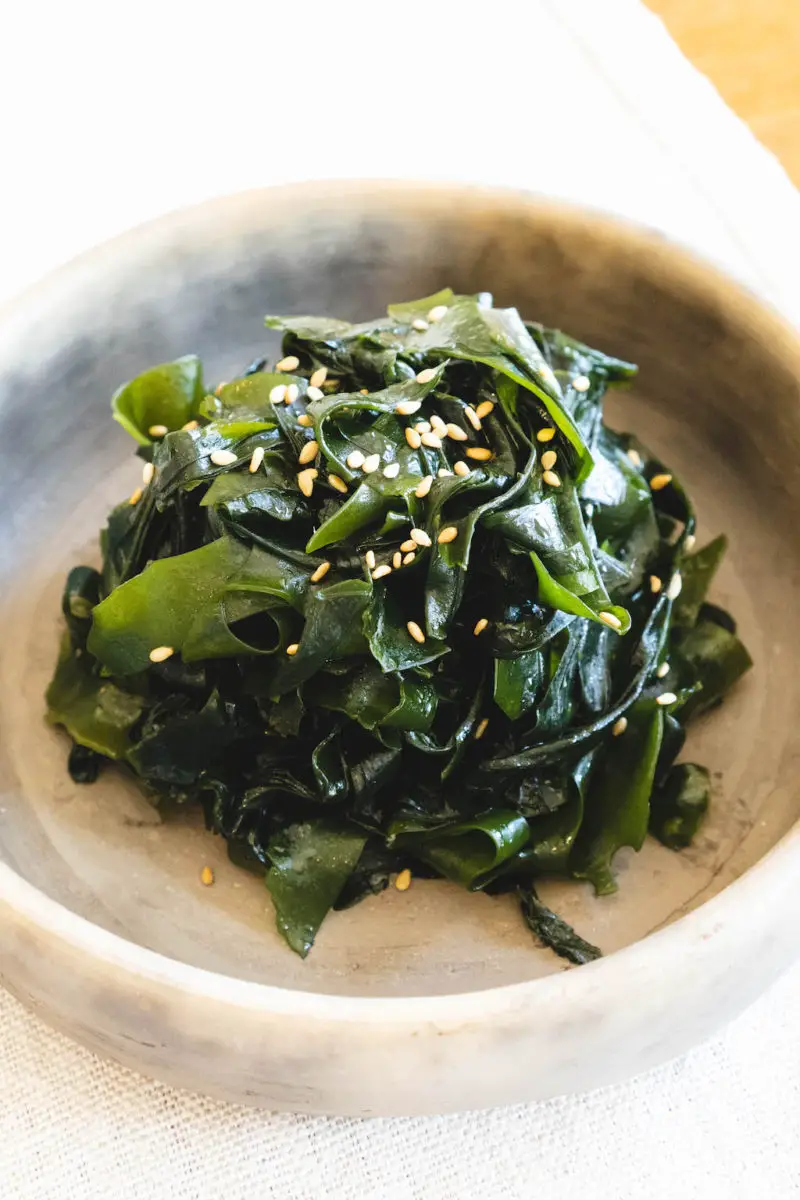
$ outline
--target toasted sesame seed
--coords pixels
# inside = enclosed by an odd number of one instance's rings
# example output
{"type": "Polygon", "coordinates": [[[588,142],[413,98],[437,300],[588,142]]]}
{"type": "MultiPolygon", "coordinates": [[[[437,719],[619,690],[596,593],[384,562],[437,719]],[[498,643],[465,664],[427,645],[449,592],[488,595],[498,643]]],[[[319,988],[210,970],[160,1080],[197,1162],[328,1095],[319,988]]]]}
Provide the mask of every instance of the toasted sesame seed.
{"type": "Polygon", "coordinates": [[[321,366],[312,373],[309,379],[309,387],[321,388],[325,382],[327,377],[327,367],[321,366]]]}
{"type": "Polygon", "coordinates": [[[139,485],[132,493],[129,498],[129,503],[132,507],[138,504],[142,497],[143,493],[143,488],[139,485]]]}
{"type": "Polygon", "coordinates": [[[484,735],[489,724],[489,718],[483,718],[479,723],[475,730],[474,737],[475,740],[480,740],[484,735]]]}
{"type": "Polygon", "coordinates": [[[402,564],[406,566],[410,565],[414,561],[416,557],[416,553],[414,551],[410,551],[405,554],[402,560],[402,564]]]}
{"type": "Polygon", "coordinates": [[[403,400],[398,403],[395,410],[398,415],[409,416],[418,412],[421,407],[422,402],[419,400],[403,400]]]}
{"type": "Polygon", "coordinates": [[[332,564],[328,561],[323,561],[310,576],[311,582],[315,583],[323,579],[330,569],[332,564]]]}
{"type": "Polygon", "coordinates": [[[482,420],[490,415],[494,411],[495,405],[493,401],[487,400],[480,403],[475,410],[477,417],[482,420]]]}
{"type": "Polygon", "coordinates": [[[410,888],[412,878],[410,868],[405,868],[398,873],[395,882],[395,886],[396,890],[403,892],[410,888]]]}
{"type": "Polygon", "coordinates": [[[455,526],[447,526],[439,532],[437,539],[438,544],[446,544],[454,541],[458,536],[458,528],[455,526]]]}
{"type": "Polygon", "coordinates": [[[302,427],[311,427],[313,424],[313,418],[307,413],[302,413],[297,418],[297,424],[302,427]]]}
{"type": "Polygon", "coordinates": [[[690,534],[685,537],[684,543],[684,548],[687,552],[691,552],[696,544],[696,538],[694,534],[690,534]]]}
{"type": "Polygon", "coordinates": [[[661,591],[663,584],[661,578],[655,575],[650,575],[649,580],[651,592],[655,595],[661,591]]]}
{"type": "Polygon", "coordinates": [[[348,467],[354,470],[358,469],[363,466],[365,459],[365,455],[359,450],[355,450],[348,455],[346,459],[346,463],[348,467]]]}
{"type": "Polygon", "coordinates": [[[414,428],[420,434],[424,433],[431,432],[432,427],[430,421],[420,421],[415,423],[414,428]]]}
{"type": "Polygon", "coordinates": [[[453,468],[454,474],[460,477],[464,477],[470,474],[471,470],[468,464],[463,460],[459,460],[454,463],[453,468]]]}
{"type": "Polygon", "coordinates": [[[437,414],[433,414],[430,419],[432,430],[434,434],[441,438],[447,437],[447,425],[441,417],[437,414]]]}
{"type": "Polygon", "coordinates": [[[365,562],[369,570],[373,570],[376,565],[376,560],[374,551],[370,549],[366,552],[365,557],[365,562]]]}
{"type": "Polygon", "coordinates": [[[310,497],[313,491],[314,481],[318,476],[318,471],[313,468],[308,468],[298,473],[297,478],[298,485],[301,491],[306,497],[310,497]]]}
{"type": "Polygon", "coordinates": [[[601,621],[611,628],[618,630],[622,628],[622,622],[615,614],[607,611],[602,611],[598,613],[599,620],[601,621]]]}
{"type": "Polygon", "coordinates": [[[416,545],[424,547],[430,547],[432,543],[430,537],[424,530],[417,528],[412,528],[410,532],[410,538],[416,545]]]}
{"type": "Polygon", "coordinates": [[[375,453],[366,457],[362,465],[362,471],[366,474],[374,473],[379,468],[381,460],[379,454],[375,453]]]}
{"type": "Polygon", "coordinates": [[[398,550],[393,554],[392,565],[393,569],[399,569],[402,564],[402,553],[398,550]]]}
{"type": "Polygon", "coordinates": [[[297,654],[300,648],[299,643],[294,643],[287,646],[286,650],[286,654],[291,657],[297,654]]]}
{"type": "Polygon", "coordinates": [[[421,318],[415,318],[411,323],[412,328],[416,331],[421,332],[425,332],[428,328],[428,322],[421,318]]]}
{"type": "Polygon", "coordinates": [[[319,446],[317,440],[311,439],[303,445],[298,458],[299,465],[304,465],[313,461],[316,457],[319,451],[319,446]]]}
{"type": "Polygon", "coordinates": [[[195,430],[199,428],[199,422],[195,419],[186,422],[181,428],[182,431],[190,432],[195,430]]]}
{"type": "Polygon", "coordinates": [[[642,465],[642,458],[636,449],[631,448],[626,452],[629,459],[634,466],[639,467],[642,465]]]}
{"type": "Polygon", "coordinates": [[[428,321],[436,323],[442,320],[447,313],[449,307],[445,305],[437,305],[432,307],[427,314],[428,321]]]}
{"type": "Polygon", "coordinates": [[[206,864],[202,869],[200,875],[200,881],[204,887],[212,886],[214,882],[214,873],[211,867],[206,864]]]}
{"type": "Polygon", "coordinates": [[[254,450],[250,460],[249,469],[249,473],[256,473],[262,464],[265,456],[265,449],[263,446],[259,446],[254,450]]]}
{"type": "Polygon", "coordinates": [[[286,387],[284,401],[287,406],[293,404],[298,399],[299,393],[299,387],[295,384],[291,384],[286,387]]]}
{"type": "Polygon", "coordinates": [[[437,372],[436,368],[427,368],[416,374],[416,382],[422,384],[426,384],[432,381],[436,378],[437,372]]]}
{"type": "Polygon", "coordinates": [[[626,730],[628,726],[628,721],[625,716],[621,716],[612,726],[612,735],[615,737],[622,735],[626,730]]]}
{"type": "Polygon", "coordinates": [[[307,398],[313,401],[318,401],[324,399],[324,394],[321,389],[312,385],[307,386],[306,394],[307,398]]]}
{"type": "Polygon", "coordinates": [[[423,644],[425,641],[425,635],[419,624],[413,621],[408,621],[406,627],[409,634],[418,644],[423,644]]]}
{"type": "Polygon", "coordinates": [[[442,442],[441,437],[432,432],[430,433],[424,433],[420,435],[422,444],[428,448],[439,449],[442,447],[442,442]]]}
{"type": "Polygon", "coordinates": [[[227,381],[221,381],[214,390],[214,395],[219,398],[223,389],[227,386],[227,381]]]}
{"type": "Polygon", "coordinates": [[[168,427],[163,424],[154,424],[149,427],[148,432],[149,436],[153,438],[160,438],[166,436],[168,432],[168,427]]]}
{"type": "Polygon", "coordinates": [[[437,472],[437,476],[440,478],[445,478],[454,476],[451,470],[444,468],[440,468],[437,472]]]}
{"type": "Polygon", "coordinates": [[[677,599],[681,592],[682,588],[682,578],[680,572],[676,572],[671,579],[666,590],[667,598],[673,601],[677,599]]]}
{"type": "Polygon", "coordinates": [[[465,416],[473,428],[478,432],[482,427],[482,423],[475,410],[472,406],[467,405],[464,410],[465,416]]]}
{"type": "Polygon", "coordinates": [[[295,356],[291,355],[280,360],[275,367],[276,372],[294,372],[299,366],[299,358],[295,356]]]}
{"type": "Polygon", "coordinates": [[[572,381],[572,387],[577,391],[581,393],[588,391],[591,385],[590,379],[584,375],[577,375],[572,381]]]}
{"type": "Polygon", "coordinates": [[[491,450],[486,447],[468,447],[465,452],[467,457],[477,461],[489,461],[493,456],[491,450]]]}
{"type": "Polygon", "coordinates": [[[473,630],[474,636],[478,636],[487,628],[489,623],[488,619],[484,617],[479,619],[476,623],[473,630]]]}
{"type": "Polygon", "coordinates": [[[238,457],[237,454],[229,450],[221,449],[211,453],[209,457],[211,463],[217,466],[223,467],[232,465],[237,462],[238,457]]]}
{"type": "Polygon", "coordinates": [[[175,652],[173,647],[164,645],[156,647],[149,652],[149,658],[152,663],[160,663],[171,657],[175,652]]]}
{"type": "Polygon", "coordinates": [[[415,496],[421,499],[429,494],[433,480],[433,475],[426,475],[421,481],[415,491],[415,496]]]}
{"type": "Polygon", "coordinates": [[[650,488],[654,491],[659,491],[663,489],[672,482],[672,475],[668,473],[661,473],[653,476],[650,481],[650,488]]]}
{"type": "Polygon", "coordinates": [[[659,665],[656,671],[656,678],[664,678],[669,674],[670,666],[668,660],[659,665]]]}
{"type": "Polygon", "coordinates": [[[401,552],[407,553],[416,549],[416,543],[410,538],[401,543],[400,548],[401,552]]]}
{"type": "Polygon", "coordinates": [[[557,453],[553,450],[548,450],[543,453],[540,460],[543,469],[550,470],[554,467],[557,461],[557,453]]]}
{"type": "Polygon", "coordinates": [[[656,697],[656,703],[661,706],[667,706],[675,703],[677,699],[677,695],[672,692],[665,692],[656,697]]]}
{"type": "Polygon", "coordinates": [[[557,430],[553,427],[546,427],[539,430],[536,435],[537,441],[544,443],[550,442],[555,436],[557,430]]]}
{"type": "Polygon", "coordinates": [[[420,448],[421,444],[421,438],[419,433],[412,427],[406,427],[405,432],[405,438],[410,448],[415,450],[420,448]]]}
{"type": "Polygon", "coordinates": [[[559,487],[561,484],[561,480],[558,474],[551,470],[543,471],[543,481],[548,485],[552,487],[559,487]]]}
{"type": "Polygon", "coordinates": [[[155,474],[155,466],[151,461],[144,464],[142,471],[142,482],[144,486],[147,486],[152,480],[155,474]]]}
{"type": "Polygon", "coordinates": [[[332,488],[341,493],[346,493],[348,489],[345,481],[335,474],[328,474],[327,481],[332,488]]]}
{"type": "Polygon", "coordinates": [[[286,385],[282,384],[273,387],[269,394],[269,398],[272,403],[277,405],[284,402],[287,390],[286,385]]]}
{"type": "Polygon", "coordinates": [[[383,470],[383,475],[387,478],[392,479],[398,477],[400,470],[400,463],[395,461],[386,465],[383,470]]]}
{"type": "Polygon", "coordinates": [[[446,427],[447,436],[456,441],[466,441],[468,437],[467,432],[454,423],[448,423],[446,427]]]}
{"type": "Polygon", "coordinates": [[[375,581],[387,576],[392,573],[392,567],[387,564],[382,564],[373,571],[371,577],[375,581]]]}
{"type": "Polygon", "coordinates": [[[369,395],[370,393],[368,388],[361,388],[363,389],[359,389],[359,394],[364,395],[369,395]]]}

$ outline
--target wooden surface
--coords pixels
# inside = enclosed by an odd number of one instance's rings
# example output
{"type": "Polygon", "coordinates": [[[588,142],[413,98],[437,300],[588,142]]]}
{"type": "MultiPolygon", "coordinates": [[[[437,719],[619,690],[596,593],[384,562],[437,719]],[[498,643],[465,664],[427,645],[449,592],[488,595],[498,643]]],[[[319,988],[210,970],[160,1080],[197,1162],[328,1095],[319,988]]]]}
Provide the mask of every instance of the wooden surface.
{"type": "Polygon", "coordinates": [[[713,82],[729,105],[746,120],[757,137],[777,155],[795,182],[800,186],[800,0],[646,0],[650,8],[663,18],[670,32],[689,59],[713,82]]]}

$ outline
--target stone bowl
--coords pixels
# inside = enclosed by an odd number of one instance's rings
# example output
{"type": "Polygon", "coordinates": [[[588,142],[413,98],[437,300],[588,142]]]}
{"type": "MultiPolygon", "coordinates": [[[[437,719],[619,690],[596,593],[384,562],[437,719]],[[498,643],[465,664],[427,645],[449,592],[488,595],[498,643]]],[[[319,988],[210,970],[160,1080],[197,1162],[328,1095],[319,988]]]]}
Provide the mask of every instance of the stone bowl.
{"type": "Polygon", "coordinates": [[[29,291],[0,315],[0,514],[0,977],[10,990],[50,1023],[103,1055],[162,1080],[229,1100],[298,1111],[363,1115],[442,1112],[536,1099],[613,1083],[683,1052],[746,1007],[795,957],[800,909],[797,769],[800,762],[800,343],[765,305],[714,270],[652,233],[521,193],[443,185],[353,182],[290,186],[229,197],[160,219],[86,254],[29,291]],[[584,884],[551,884],[543,895],[607,956],[577,969],[534,945],[511,897],[492,898],[433,881],[387,893],[328,919],[309,958],[302,962],[278,939],[263,884],[228,863],[223,844],[190,819],[162,822],[123,772],[106,771],[93,786],[75,786],[66,773],[66,737],[43,721],[43,694],[57,650],[62,580],[71,563],[97,560],[96,534],[110,505],[134,489],[139,473],[126,436],[108,417],[113,388],[147,366],[192,351],[204,357],[208,379],[224,379],[276,344],[263,328],[262,313],[313,311],[359,319],[448,284],[461,293],[490,289],[498,300],[641,365],[637,387],[610,406],[610,420],[636,432],[678,470],[698,502],[701,537],[728,531],[732,546],[713,595],[736,614],[756,667],[723,705],[690,733],[689,753],[715,773],[714,808],[694,847],[676,854],[649,840],[640,854],[619,854],[620,891],[598,900],[584,884]],[[208,862],[217,874],[214,888],[199,886],[199,871],[208,862]]]}

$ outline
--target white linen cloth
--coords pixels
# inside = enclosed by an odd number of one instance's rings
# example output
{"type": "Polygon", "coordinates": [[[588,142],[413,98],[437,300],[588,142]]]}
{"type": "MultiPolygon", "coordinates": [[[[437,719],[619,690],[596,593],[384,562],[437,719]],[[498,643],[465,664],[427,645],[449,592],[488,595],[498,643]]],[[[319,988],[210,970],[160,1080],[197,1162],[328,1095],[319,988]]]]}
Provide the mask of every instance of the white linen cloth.
{"type": "MultiPolygon", "coordinates": [[[[216,193],[293,179],[352,176],[455,178],[528,187],[611,209],[663,230],[724,265],[800,324],[800,199],[781,169],[680,54],[662,27],[636,0],[493,0],[476,20],[465,5],[354,3],[269,6],[232,0],[206,17],[200,4],[58,5],[31,0],[4,15],[0,137],[4,180],[0,195],[0,301],[84,248],[146,218],[216,193]]],[[[0,993],[0,1195],[5,1200],[255,1200],[273,1196],[288,1200],[404,1200],[630,1198],[786,1197],[800,1194],[800,1111],[799,966],[723,1034],[682,1059],[621,1086],[551,1102],[458,1116],[364,1122],[259,1113],[176,1092],[105,1063],[48,1029],[5,993],[0,993]]]]}

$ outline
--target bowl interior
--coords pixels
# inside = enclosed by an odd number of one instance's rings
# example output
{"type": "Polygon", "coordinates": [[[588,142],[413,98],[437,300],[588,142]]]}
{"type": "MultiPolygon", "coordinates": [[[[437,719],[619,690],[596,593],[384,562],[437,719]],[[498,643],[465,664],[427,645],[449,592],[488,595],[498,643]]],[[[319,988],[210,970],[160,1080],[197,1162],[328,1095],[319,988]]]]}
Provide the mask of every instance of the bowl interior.
{"type": "Polygon", "coordinates": [[[623,851],[616,860],[621,890],[597,901],[586,885],[549,883],[541,891],[569,921],[607,952],[637,940],[709,898],[759,858],[794,823],[798,806],[792,768],[800,750],[800,699],[794,663],[800,620],[795,598],[800,571],[800,420],[798,351],[780,325],[734,288],[656,239],[593,217],[514,196],[449,189],[372,186],[285,190],[228,199],[139,230],[72,266],[9,313],[0,333],[0,410],[3,422],[0,522],[0,859],[68,908],[145,947],[222,973],[294,988],[352,994],[428,994],[490,987],[564,969],[563,962],[533,944],[512,899],[469,895],[446,883],[416,882],[408,893],[389,892],[328,919],[307,962],[297,959],[275,934],[268,896],[260,882],[229,864],[223,844],[189,816],[163,822],[121,771],[107,770],[92,787],[74,785],[66,772],[67,738],[44,724],[41,711],[60,632],[59,598],[66,570],[77,561],[97,562],[96,536],[108,508],[135,487],[139,472],[130,442],[109,417],[108,400],[116,385],[152,363],[194,351],[203,356],[208,380],[224,379],[276,345],[261,324],[264,312],[320,312],[364,319],[392,300],[423,295],[449,284],[459,291],[489,290],[502,302],[641,364],[637,387],[608,406],[610,423],[633,430],[677,470],[697,501],[702,539],[727,531],[732,545],[713,597],[733,611],[756,667],[721,708],[692,729],[685,756],[708,765],[715,780],[712,814],[693,848],[678,855],[649,840],[639,855],[623,851]],[[199,885],[199,869],[208,862],[217,872],[213,889],[199,885]]]}

